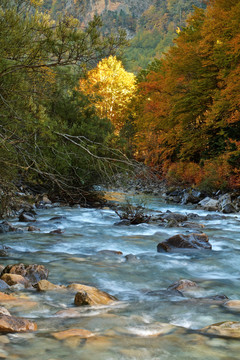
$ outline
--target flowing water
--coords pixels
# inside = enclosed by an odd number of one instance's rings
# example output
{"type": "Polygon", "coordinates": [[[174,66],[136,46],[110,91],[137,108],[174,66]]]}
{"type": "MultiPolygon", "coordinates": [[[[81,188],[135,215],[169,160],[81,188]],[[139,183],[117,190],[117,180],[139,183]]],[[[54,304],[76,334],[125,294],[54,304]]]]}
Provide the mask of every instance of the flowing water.
{"type": "MultiPolygon", "coordinates": [[[[31,264],[36,263],[45,265],[51,271],[48,280],[55,284],[81,283],[97,287],[117,297],[119,301],[109,306],[83,307],[74,307],[74,294],[61,291],[38,293],[34,290],[21,290],[17,295],[26,296],[37,303],[32,308],[16,307],[10,308],[12,315],[25,317],[36,322],[38,326],[37,333],[11,334],[0,338],[0,356],[11,360],[16,359],[55,360],[65,359],[82,360],[131,360],[135,359],[144,360],[156,359],[167,360],[178,359],[231,360],[240,358],[240,341],[232,339],[200,334],[199,329],[214,323],[230,320],[240,322],[240,312],[228,310],[220,304],[209,301],[201,301],[200,298],[223,294],[232,299],[240,299],[240,215],[235,215],[215,220],[195,220],[206,225],[204,230],[207,234],[214,250],[208,251],[169,253],[157,253],[157,243],[177,233],[188,233],[191,229],[161,227],[156,224],[145,224],[126,226],[114,226],[119,219],[112,209],[63,208],[63,207],[38,210],[36,226],[40,228],[40,232],[11,233],[0,236],[4,244],[11,247],[10,257],[0,259],[3,265],[21,262],[31,264]],[[167,291],[168,286],[181,278],[193,280],[199,285],[198,289],[183,296],[167,291]],[[51,333],[74,328],[87,329],[96,335],[88,339],[82,339],[75,337],[64,340],[56,340],[51,333]],[[71,317],[55,315],[58,311],[71,308],[78,309],[71,317]],[[122,251],[122,255],[110,253],[98,253],[102,250],[111,250],[122,251]],[[49,234],[50,230],[65,229],[63,234],[49,234]],[[48,221],[54,216],[64,216],[61,221],[48,221]],[[128,260],[124,257],[129,254],[136,255],[128,260]]],[[[197,210],[192,207],[164,204],[160,198],[148,196],[148,207],[154,212],[169,210],[184,213],[196,213],[200,215],[207,215],[205,211],[197,210]]],[[[21,226],[23,224],[13,220],[13,224],[21,226]]],[[[119,199],[121,194],[115,194],[119,199]]]]}

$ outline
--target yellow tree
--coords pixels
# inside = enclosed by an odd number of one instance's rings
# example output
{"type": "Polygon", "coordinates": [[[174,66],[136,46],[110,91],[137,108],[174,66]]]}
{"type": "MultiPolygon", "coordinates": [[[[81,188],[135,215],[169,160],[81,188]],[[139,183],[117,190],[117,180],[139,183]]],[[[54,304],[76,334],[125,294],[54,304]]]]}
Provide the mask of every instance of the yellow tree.
{"type": "Polygon", "coordinates": [[[89,71],[86,78],[80,80],[79,90],[93,97],[97,109],[101,117],[106,117],[111,121],[115,128],[115,133],[118,134],[125,122],[127,108],[135,93],[136,83],[135,75],[126,71],[123,66],[121,61],[117,60],[116,56],[111,56],[104,59],[98,63],[97,67],[89,71]]]}

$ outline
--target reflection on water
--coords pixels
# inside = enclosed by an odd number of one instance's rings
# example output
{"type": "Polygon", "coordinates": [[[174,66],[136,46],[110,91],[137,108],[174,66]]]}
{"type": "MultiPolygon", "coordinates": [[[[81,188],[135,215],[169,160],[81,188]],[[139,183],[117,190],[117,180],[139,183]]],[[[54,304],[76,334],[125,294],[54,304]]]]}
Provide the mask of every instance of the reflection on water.
{"type": "MultiPolygon", "coordinates": [[[[240,343],[233,339],[204,336],[197,330],[210,324],[228,320],[239,321],[240,312],[227,310],[220,303],[204,299],[216,295],[225,295],[232,299],[240,299],[240,289],[239,285],[240,271],[239,265],[240,247],[239,216],[229,216],[221,220],[192,220],[203,224],[213,246],[213,251],[164,254],[157,253],[156,249],[159,242],[174,234],[188,232],[190,229],[163,228],[155,224],[142,224],[135,226],[113,226],[118,219],[114,211],[108,209],[102,210],[74,208],[56,208],[38,211],[37,226],[42,231],[33,233],[9,234],[3,238],[4,244],[12,248],[9,258],[2,258],[0,262],[4,265],[19,262],[44,264],[50,271],[49,282],[66,285],[74,282],[91,285],[108,292],[118,298],[119,302],[109,306],[75,308],[73,302],[75,294],[61,291],[38,293],[33,290],[23,290],[21,294],[38,303],[34,308],[11,307],[11,314],[35,320],[38,325],[37,333],[0,336],[0,357],[10,359],[60,360],[69,358],[85,360],[94,359],[103,360],[142,359],[146,360],[161,359],[210,359],[239,359],[240,343]],[[167,291],[169,285],[182,278],[194,280],[199,286],[196,290],[183,296],[167,291]],[[88,339],[73,337],[61,341],[54,338],[50,333],[74,328],[87,329],[96,335],[88,339]],[[64,234],[49,234],[50,230],[63,228],[64,234]],[[122,251],[122,255],[107,252],[97,253],[102,250],[122,251]],[[54,216],[65,216],[59,221],[48,221],[54,216]],[[135,255],[125,259],[128,254],[135,255]]],[[[193,208],[174,205],[169,206],[161,202],[161,199],[148,197],[148,208],[154,212],[170,210],[185,213],[196,213],[204,217],[207,213],[193,208]]],[[[121,200],[125,196],[116,194],[109,194],[109,198],[121,200]]]]}

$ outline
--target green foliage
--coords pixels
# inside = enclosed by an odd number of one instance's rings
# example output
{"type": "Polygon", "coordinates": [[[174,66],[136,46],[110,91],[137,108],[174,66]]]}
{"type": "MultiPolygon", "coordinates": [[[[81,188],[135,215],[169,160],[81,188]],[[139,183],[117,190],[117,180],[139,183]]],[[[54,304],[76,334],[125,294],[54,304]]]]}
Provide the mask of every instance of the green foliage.
{"type": "Polygon", "coordinates": [[[114,54],[118,47],[124,44],[125,40],[122,33],[115,36],[103,37],[100,32],[101,20],[96,16],[84,30],[75,18],[63,15],[57,19],[52,19],[50,15],[41,11],[38,5],[39,1],[28,0],[24,1],[1,1],[0,10],[0,146],[1,181],[21,179],[46,183],[53,188],[64,193],[75,193],[77,197],[83,191],[98,181],[104,167],[103,158],[109,153],[105,148],[108,136],[111,132],[111,126],[107,120],[98,117],[94,108],[87,97],[77,93],[74,89],[80,77],[89,66],[94,65],[103,57],[114,54]]]}

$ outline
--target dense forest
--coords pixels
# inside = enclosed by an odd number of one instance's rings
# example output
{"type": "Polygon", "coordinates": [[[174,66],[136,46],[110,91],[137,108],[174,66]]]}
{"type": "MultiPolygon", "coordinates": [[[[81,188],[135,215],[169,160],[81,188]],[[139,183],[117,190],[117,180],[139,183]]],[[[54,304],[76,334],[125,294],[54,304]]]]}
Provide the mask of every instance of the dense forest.
{"type": "Polygon", "coordinates": [[[87,69],[95,66],[99,60],[116,52],[125,42],[125,37],[121,32],[113,36],[104,37],[100,31],[102,25],[100,18],[96,17],[83,29],[78,20],[65,14],[56,19],[41,9],[41,1],[16,1],[3,0],[0,6],[0,101],[1,135],[0,139],[1,185],[7,188],[11,187],[12,183],[33,182],[41,184],[47,184],[53,191],[63,194],[74,194],[77,198],[98,181],[103,172],[107,171],[106,167],[111,166],[110,158],[119,156],[108,155],[112,151],[106,147],[106,143],[113,131],[111,123],[106,117],[100,117],[97,112],[89,97],[76,90],[79,78],[83,76],[87,69]]]}
{"type": "Polygon", "coordinates": [[[240,83],[240,0],[211,0],[206,10],[196,8],[194,13],[189,19],[186,27],[181,29],[173,47],[168,52],[162,60],[153,62],[147,70],[139,74],[138,91],[138,99],[134,105],[134,110],[131,114],[134,125],[133,141],[137,158],[155,167],[172,182],[194,184],[208,190],[218,188],[239,187],[240,149],[239,127],[240,83]]]}
{"type": "MultiPolygon", "coordinates": [[[[9,1],[2,0],[0,7],[0,104],[1,130],[0,137],[1,187],[8,187],[13,183],[29,182],[47,184],[55,192],[80,196],[109,173],[113,166],[127,162],[124,154],[150,166],[160,178],[166,179],[172,184],[197,186],[206,190],[235,188],[240,186],[240,140],[239,136],[240,74],[239,60],[240,54],[240,0],[209,0],[206,8],[205,2],[193,1],[156,1],[139,19],[138,32],[131,45],[142,42],[144,65],[139,55],[133,52],[139,59],[139,68],[146,67],[134,75],[125,71],[121,61],[115,56],[127,43],[123,31],[105,34],[103,21],[97,16],[84,27],[78,19],[64,12],[59,14],[46,11],[46,3],[37,0],[9,1]],[[191,5],[202,5],[196,8],[184,27],[188,11],[191,5]],[[153,45],[154,51],[145,55],[147,48],[142,31],[147,35],[146,42],[153,45]],[[162,50],[169,46],[174,33],[176,37],[173,45],[162,57],[162,50]],[[149,58],[156,55],[156,59],[149,63],[149,58]],[[161,32],[161,40],[156,34],[161,32]]],[[[124,60],[124,64],[132,51],[130,47],[124,60]]]]}

